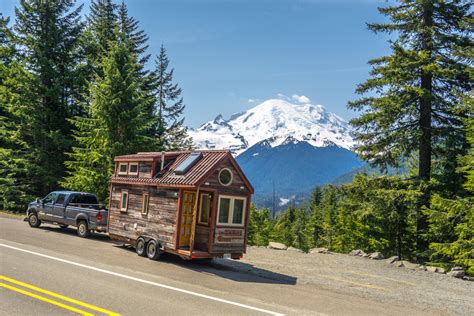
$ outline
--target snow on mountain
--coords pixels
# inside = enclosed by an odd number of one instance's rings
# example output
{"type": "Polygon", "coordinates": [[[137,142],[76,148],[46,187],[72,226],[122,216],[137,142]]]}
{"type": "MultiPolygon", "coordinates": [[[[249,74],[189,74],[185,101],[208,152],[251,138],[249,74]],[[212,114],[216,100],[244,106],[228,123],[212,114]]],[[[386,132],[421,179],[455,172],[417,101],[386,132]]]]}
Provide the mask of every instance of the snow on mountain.
{"type": "Polygon", "coordinates": [[[333,145],[350,150],[355,145],[348,122],[336,115],[327,111],[323,106],[310,104],[308,98],[302,96],[297,99],[272,99],[265,101],[242,113],[233,114],[227,121],[220,115],[195,130],[190,130],[190,134],[193,138],[196,147],[204,149],[230,149],[234,154],[238,155],[254,145],[265,140],[266,145],[272,148],[289,143],[306,142],[315,147],[324,147],[333,145]]]}

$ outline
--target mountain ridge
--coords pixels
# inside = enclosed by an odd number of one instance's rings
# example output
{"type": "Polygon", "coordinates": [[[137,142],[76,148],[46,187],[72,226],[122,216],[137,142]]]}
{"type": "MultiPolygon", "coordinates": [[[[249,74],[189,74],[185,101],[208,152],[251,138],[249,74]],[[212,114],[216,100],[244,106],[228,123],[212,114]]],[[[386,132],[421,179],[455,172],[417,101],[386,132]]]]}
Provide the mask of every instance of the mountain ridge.
{"type": "Polygon", "coordinates": [[[315,147],[323,147],[335,145],[350,150],[355,144],[351,134],[351,128],[348,122],[335,114],[327,111],[322,105],[314,105],[308,102],[304,103],[292,102],[280,99],[269,99],[246,111],[233,114],[227,120],[220,114],[213,119],[205,123],[198,128],[189,130],[197,148],[218,149],[229,149],[237,156],[262,140],[268,140],[272,147],[282,145],[290,139],[297,142],[305,141],[315,147]]]}

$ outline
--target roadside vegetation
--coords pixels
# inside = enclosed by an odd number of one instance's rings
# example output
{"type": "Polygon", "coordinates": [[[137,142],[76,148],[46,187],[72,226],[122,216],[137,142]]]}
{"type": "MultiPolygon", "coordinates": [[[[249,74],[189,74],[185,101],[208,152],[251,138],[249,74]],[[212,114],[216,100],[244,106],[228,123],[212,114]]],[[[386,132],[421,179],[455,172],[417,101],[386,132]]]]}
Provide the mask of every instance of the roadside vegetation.
{"type": "Polygon", "coordinates": [[[390,43],[392,51],[390,55],[370,60],[371,78],[357,87],[356,91],[362,98],[349,103],[349,107],[362,113],[351,122],[356,130],[355,136],[360,145],[355,149],[359,155],[373,166],[385,171],[391,167],[406,166],[407,174],[394,176],[358,174],[350,184],[315,189],[310,203],[298,206],[292,205],[275,219],[271,218],[270,211],[252,208],[249,241],[255,245],[265,245],[270,241],[278,241],[306,251],[314,247],[326,247],[333,251],[348,252],[354,249],[362,249],[369,252],[380,251],[387,256],[395,255],[419,262],[446,265],[463,265],[469,274],[474,275],[474,105],[472,92],[473,72],[472,13],[469,1],[447,1],[426,0],[422,1],[404,1],[396,5],[381,8],[380,12],[390,20],[384,24],[369,24],[369,29],[377,33],[386,32],[396,36],[390,43]]]}

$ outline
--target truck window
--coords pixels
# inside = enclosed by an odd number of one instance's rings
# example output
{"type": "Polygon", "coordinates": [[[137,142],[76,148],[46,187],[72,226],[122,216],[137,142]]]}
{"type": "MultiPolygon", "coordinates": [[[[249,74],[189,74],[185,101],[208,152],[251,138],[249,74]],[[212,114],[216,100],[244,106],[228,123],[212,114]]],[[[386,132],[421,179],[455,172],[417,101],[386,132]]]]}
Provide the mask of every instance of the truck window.
{"type": "Polygon", "coordinates": [[[65,196],[67,195],[63,194],[59,194],[56,200],[55,204],[64,204],[65,196]]]}
{"type": "Polygon", "coordinates": [[[43,200],[44,203],[47,204],[51,204],[55,202],[53,201],[55,201],[58,194],[56,193],[51,193],[47,195],[43,200]]]}
{"type": "Polygon", "coordinates": [[[78,204],[80,205],[85,204],[89,205],[94,204],[98,204],[98,202],[97,198],[93,195],[79,194],[75,194],[71,199],[70,204],[78,204]]]}

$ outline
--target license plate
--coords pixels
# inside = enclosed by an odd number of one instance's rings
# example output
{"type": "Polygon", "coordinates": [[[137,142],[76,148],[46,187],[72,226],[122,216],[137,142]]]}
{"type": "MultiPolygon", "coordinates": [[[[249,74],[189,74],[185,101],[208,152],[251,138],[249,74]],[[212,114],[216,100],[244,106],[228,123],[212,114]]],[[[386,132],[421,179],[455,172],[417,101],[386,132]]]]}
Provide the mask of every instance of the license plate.
{"type": "Polygon", "coordinates": [[[231,254],[229,253],[227,253],[223,255],[223,258],[230,259],[231,259],[231,254]]]}

